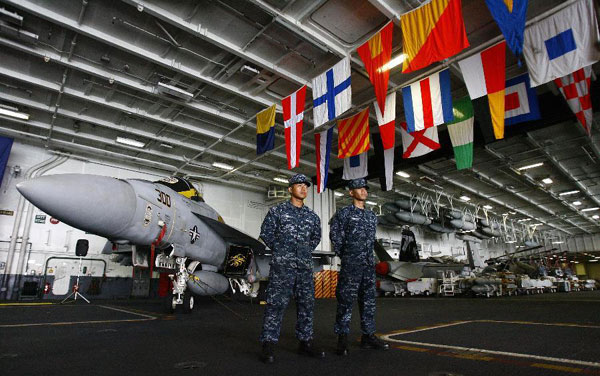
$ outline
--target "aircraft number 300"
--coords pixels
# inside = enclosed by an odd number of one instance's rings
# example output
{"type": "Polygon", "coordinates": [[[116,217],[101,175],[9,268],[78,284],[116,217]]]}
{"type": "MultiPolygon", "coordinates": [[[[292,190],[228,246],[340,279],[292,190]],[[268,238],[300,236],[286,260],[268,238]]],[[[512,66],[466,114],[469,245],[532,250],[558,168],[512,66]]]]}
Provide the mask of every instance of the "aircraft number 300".
{"type": "Polygon", "coordinates": [[[169,195],[157,189],[154,190],[158,193],[158,196],[157,201],[167,206],[167,207],[171,207],[171,199],[169,195]]]}

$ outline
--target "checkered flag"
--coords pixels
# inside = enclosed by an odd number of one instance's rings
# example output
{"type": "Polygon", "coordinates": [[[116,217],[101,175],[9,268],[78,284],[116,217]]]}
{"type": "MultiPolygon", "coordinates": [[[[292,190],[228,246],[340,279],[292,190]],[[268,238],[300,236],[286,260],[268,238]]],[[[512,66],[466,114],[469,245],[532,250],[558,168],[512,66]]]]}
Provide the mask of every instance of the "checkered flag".
{"type": "Polygon", "coordinates": [[[590,91],[592,66],[587,66],[576,71],[566,76],[554,80],[555,83],[571,109],[588,134],[591,134],[592,119],[593,115],[592,111],[590,91]]]}

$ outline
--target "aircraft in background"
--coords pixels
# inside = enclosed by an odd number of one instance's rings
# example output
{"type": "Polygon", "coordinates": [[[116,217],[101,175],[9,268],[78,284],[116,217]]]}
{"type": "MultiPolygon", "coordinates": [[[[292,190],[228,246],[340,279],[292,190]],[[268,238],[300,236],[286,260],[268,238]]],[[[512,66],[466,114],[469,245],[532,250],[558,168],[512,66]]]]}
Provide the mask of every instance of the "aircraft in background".
{"type": "Polygon", "coordinates": [[[154,182],[138,179],[123,179],[85,174],[63,174],[44,176],[19,183],[16,188],[28,200],[38,208],[55,218],[77,229],[109,239],[103,253],[119,252],[119,246],[131,246],[133,264],[150,259],[150,271],[153,267],[172,270],[172,294],[166,301],[167,309],[172,312],[181,304],[184,312],[190,312],[194,306],[194,295],[219,295],[236,286],[246,296],[257,296],[260,278],[268,276],[268,260],[264,257],[265,245],[258,240],[226,224],[216,211],[205,202],[191,183],[185,179],[173,177],[154,182]]]}

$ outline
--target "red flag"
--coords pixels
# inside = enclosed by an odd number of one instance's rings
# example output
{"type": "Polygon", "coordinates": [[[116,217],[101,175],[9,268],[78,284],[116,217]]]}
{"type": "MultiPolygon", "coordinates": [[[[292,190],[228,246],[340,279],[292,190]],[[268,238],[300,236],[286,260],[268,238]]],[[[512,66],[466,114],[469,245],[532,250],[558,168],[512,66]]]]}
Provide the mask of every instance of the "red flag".
{"type": "Polygon", "coordinates": [[[566,100],[569,106],[587,133],[591,135],[592,118],[593,116],[590,93],[591,77],[592,70],[591,66],[587,66],[576,71],[566,76],[553,80],[566,100]]]}
{"type": "Polygon", "coordinates": [[[360,154],[370,149],[369,126],[369,106],[362,111],[355,115],[349,118],[338,120],[338,158],[341,159],[360,154]]]}
{"type": "Polygon", "coordinates": [[[303,121],[303,115],[305,104],[306,85],[282,100],[283,114],[285,133],[286,149],[288,164],[288,169],[292,169],[299,165],[301,144],[303,121]]]}
{"type": "Polygon", "coordinates": [[[370,80],[374,87],[376,97],[381,113],[385,113],[385,101],[389,80],[389,69],[382,69],[383,66],[389,62],[391,58],[393,23],[390,21],[385,27],[371,38],[365,43],[359,47],[357,51],[361,58],[369,75],[370,80]]]}

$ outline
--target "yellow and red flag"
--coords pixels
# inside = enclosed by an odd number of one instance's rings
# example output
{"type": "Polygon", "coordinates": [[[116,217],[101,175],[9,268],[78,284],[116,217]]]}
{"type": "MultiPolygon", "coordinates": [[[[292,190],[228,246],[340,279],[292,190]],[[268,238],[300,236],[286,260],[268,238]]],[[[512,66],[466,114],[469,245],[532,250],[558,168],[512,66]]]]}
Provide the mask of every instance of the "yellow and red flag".
{"type": "Polygon", "coordinates": [[[369,106],[362,111],[352,117],[338,120],[338,158],[342,159],[360,154],[370,149],[369,126],[369,106]]]}
{"type": "Polygon", "coordinates": [[[402,73],[412,72],[425,67],[433,63],[452,56],[469,46],[465,30],[461,7],[461,0],[432,0],[431,2],[402,16],[400,20],[403,36],[403,51],[406,57],[403,63],[402,73]]]}
{"type": "Polygon", "coordinates": [[[385,101],[389,80],[389,69],[382,69],[383,66],[389,62],[391,58],[393,23],[390,21],[387,25],[357,49],[357,51],[362,60],[369,75],[370,80],[373,85],[377,100],[381,113],[385,113],[385,101]]]}

